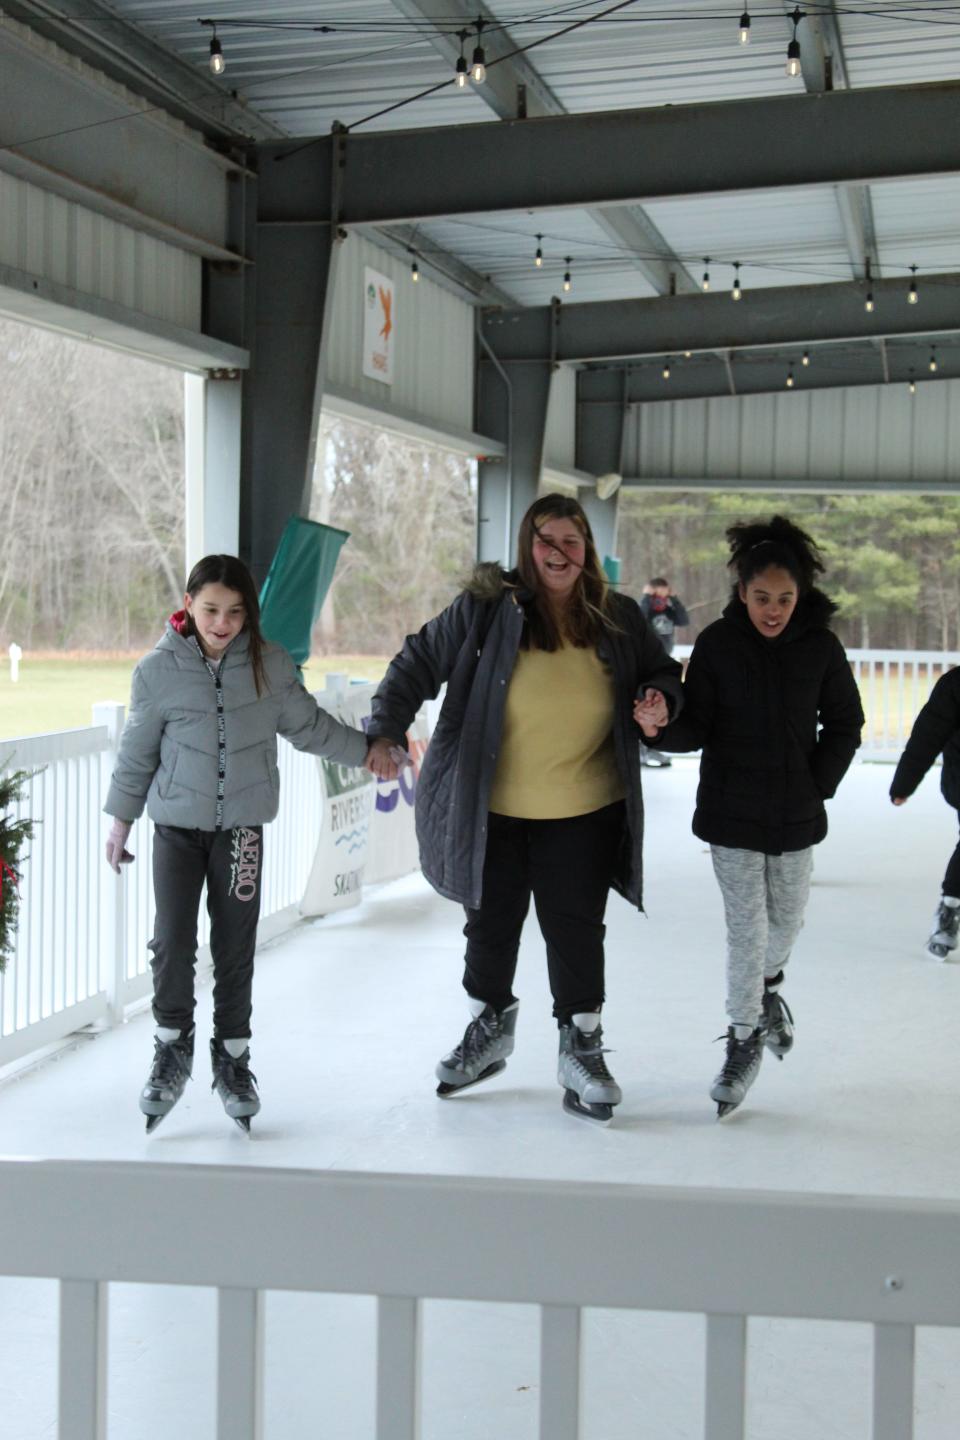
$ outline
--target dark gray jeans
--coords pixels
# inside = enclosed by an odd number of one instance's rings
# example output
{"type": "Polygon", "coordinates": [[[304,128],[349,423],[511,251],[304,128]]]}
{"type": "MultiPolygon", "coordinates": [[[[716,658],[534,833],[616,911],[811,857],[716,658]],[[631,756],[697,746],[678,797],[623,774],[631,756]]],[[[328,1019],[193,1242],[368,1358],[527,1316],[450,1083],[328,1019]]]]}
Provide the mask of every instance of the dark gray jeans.
{"type": "Polygon", "coordinates": [[[262,827],[243,827],[214,832],[159,825],[154,827],[153,870],[156,916],[151,944],[154,985],[153,1013],[158,1026],[185,1029],[193,1023],[195,966],[198,937],[198,914],[203,885],[207,885],[207,907],[211,923],[210,942],[214,974],[214,1034],[217,1039],[249,1038],[254,955],[261,894],[262,827]]]}

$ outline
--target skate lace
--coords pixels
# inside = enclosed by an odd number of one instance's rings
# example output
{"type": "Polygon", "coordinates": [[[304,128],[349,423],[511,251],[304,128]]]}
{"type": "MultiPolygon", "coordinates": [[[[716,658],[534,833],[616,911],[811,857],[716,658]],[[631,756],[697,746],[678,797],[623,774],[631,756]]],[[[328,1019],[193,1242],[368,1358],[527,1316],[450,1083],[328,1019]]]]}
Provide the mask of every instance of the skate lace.
{"type": "Polygon", "coordinates": [[[724,1083],[741,1079],[746,1073],[757,1056],[758,1044],[753,1035],[741,1042],[726,1034],[716,1037],[716,1041],[726,1041],[728,1046],[725,1060],[718,1080],[724,1083]]]}
{"type": "Polygon", "coordinates": [[[936,921],[937,931],[945,933],[952,938],[956,936],[960,925],[960,907],[952,907],[940,904],[936,921]]]}
{"type": "Polygon", "coordinates": [[[150,1085],[162,1086],[176,1080],[181,1073],[189,1076],[189,1058],[181,1045],[156,1039],[154,1060],[150,1076],[150,1085]]]}
{"type": "Polygon", "coordinates": [[[470,1061],[482,1058],[485,1052],[499,1034],[499,1026],[488,1021],[484,1021],[481,1017],[476,1017],[466,1028],[461,1045],[457,1047],[465,1061],[470,1061]]]}
{"type": "Polygon", "coordinates": [[[243,1057],[234,1058],[228,1055],[222,1055],[219,1059],[218,1075],[214,1079],[214,1088],[219,1078],[236,1097],[243,1099],[251,1099],[256,1096],[255,1087],[257,1078],[250,1068],[248,1060],[243,1057]]]}
{"type": "Polygon", "coordinates": [[[591,1078],[606,1082],[612,1082],[613,1078],[604,1059],[604,1055],[611,1052],[598,1044],[597,1046],[583,1049],[577,1048],[572,1052],[573,1058],[579,1067],[591,1078]]]}

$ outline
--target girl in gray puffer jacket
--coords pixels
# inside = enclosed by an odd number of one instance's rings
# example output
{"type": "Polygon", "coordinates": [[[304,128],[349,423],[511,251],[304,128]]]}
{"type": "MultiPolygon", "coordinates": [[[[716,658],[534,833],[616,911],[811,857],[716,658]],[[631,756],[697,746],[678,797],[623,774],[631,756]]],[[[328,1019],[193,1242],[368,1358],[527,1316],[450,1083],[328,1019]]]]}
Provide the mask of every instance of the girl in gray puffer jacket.
{"type": "Polygon", "coordinates": [[[151,944],[154,987],[153,1013],[157,1026],[154,1063],[139,1100],[148,1134],[176,1104],[192,1071],[194,1040],[194,979],[199,901],[206,882],[214,974],[214,1035],[210,1043],[214,1082],[227,1114],[246,1130],[261,1106],[249,1062],[252,973],[261,888],[262,826],[276,816],[279,800],[277,734],[306,751],[385,775],[383,757],[370,758],[364,734],[331,718],[305,691],[288,652],[261,637],[258,599],[253,579],[239,558],[213,554],[196,563],[188,579],[183,610],[171,616],[158,646],[138,663],[133,678],[130,710],[104,809],[114,820],[107,842],[107,860],[115,871],[134,858],[125,847],[133,823],[145,808],[155,825],[153,864],[156,918],[151,944]]]}

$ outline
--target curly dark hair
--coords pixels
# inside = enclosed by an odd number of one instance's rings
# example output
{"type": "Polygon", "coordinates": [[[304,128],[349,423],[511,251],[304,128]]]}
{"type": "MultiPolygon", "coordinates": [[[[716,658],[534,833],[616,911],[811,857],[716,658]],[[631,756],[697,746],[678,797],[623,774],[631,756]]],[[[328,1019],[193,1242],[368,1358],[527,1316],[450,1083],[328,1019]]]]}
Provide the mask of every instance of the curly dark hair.
{"type": "Polygon", "coordinates": [[[769,521],[737,522],[725,531],[731,554],[727,567],[733,570],[739,583],[746,586],[754,577],[772,567],[778,567],[787,571],[796,583],[800,595],[808,593],[814,586],[818,575],[823,573],[824,566],[818,546],[811,536],[785,516],[775,515],[769,521]]]}

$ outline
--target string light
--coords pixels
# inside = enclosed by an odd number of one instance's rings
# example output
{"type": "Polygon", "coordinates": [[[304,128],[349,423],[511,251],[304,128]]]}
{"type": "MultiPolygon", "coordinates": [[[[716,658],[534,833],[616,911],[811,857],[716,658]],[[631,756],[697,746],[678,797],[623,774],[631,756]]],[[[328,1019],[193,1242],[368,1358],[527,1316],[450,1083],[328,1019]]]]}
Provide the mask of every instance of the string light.
{"type": "Polygon", "coordinates": [[[795,380],[792,367],[788,372],[785,384],[788,389],[794,388],[795,384],[795,380]]]}
{"type": "Polygon", "coordinates": [[[931,346],[930,358],[928,364],[928,368],[931,373],[936,373],[938,369],[938,364],[935,353],[935,346],[931,346]]]}
{"type": "Polygon", "coordinates": [[[664,380],[669,380],[671,373],[671,362],[670,357],[667,357],[664,362],[662,372],[662,376],[664,380]]]}
{"type": "Polygon", "coordinates": [[[411,265],[411,278],[412,282],[417,283],[420,277],[418,263],[416,259],[414,259],[411,265]]]}
{"type": "Polygon", "coordinates": [[[571,257],[567,256],[565,259],[566,268],[563,279],[563,288],[565,292],[569,292],[572,288],[572,284],[570,271],[571,257]]]}
{"type": "Polygon", "coordinates": [[[864,308],[867,313],[873,313],[875,306],[874,298],[872,291],[868,291],[864,303],[864,308]]]}
{"type": "Polygon", "coordinates": [[[910,395],[912,396],[916,394],[917,388],[912,367],[909,372],[908,390],[910,395]]]}
{"type": "Polygon", "coordinates": [[[742,291],[739,278],[740,262],[733,262],[735,273],[733,287],[731,293],[733,301],[739,301],[742,296],[742,291]]]}
{"type": "Polygon", "coordinates": [[[210,42],[210,50],[209,67],[212,74],[219,76],[225,72],[226,64],[222,49],[222,45],[216,33],[216,28],[214,25],[212,38],[210,42]]]}
{"type": "Polygon", "coordinates": [[[801,49],[797,34],[797,28],[804,15],[799,9],[799,7],[795,7],[789,17],[793,24],[793,37],[788,45],[785,72],[788,77],[795,77],[801,74],[801,49]]]}
{"type": "Polygon", "coordinates": [[[478,16],[476,23],[477,44],[473,53],[470,75],[475,84],[483,84],[486,78],[486,72],[485,53],[481,43],[484,20],[482,16],[478,16]]]}
{"type": "Polygon", "coordinates": [[[750,34],[751,20],[748,11],[745,9],[741,16],[739,24],[739,41],[740,45],[745,46],[749,44],[750,40],[750,34]]]}
{"type": "Polygon", "coordinates": [[[537,234],[536,237],[538,244],[535,255],[534,263],[537,268],[541,268],[543,263],[543,256],[541,243],[543,238],[542,234],[537,234]]]}
{"type": "Polygon", "coordinates": [[[908,295],[908,303],[913,304],[917,304],[919,299],[916,279],[917,265],[910,265],[911,276],[912,274],[908,295]]]}
{"type": "Polygon", "coordinates": [[[466,90],[468,85],[469,71],[464,51],[464,46],[469,34],[468,30],[461,30],[456,33],[460,41],[460,54],[456,62],[455,77],[456,88],[462,91],[466,90]]]}
{"type": "Polygon", "coordinates": [[[810,365],[810,357],[809,352],[805,350],[802,355],[801,362],[802,366],[807,367],[810,365]]]}
{"type": "Polygon", "coordinates": [[[692,356],[692,352],[690,350],[686,350],[682,353],[684,353],[684,358],[689,360],[692,356]]]}
{"type": "MultiPolygon", "coordinates": [[[[710,289],[710,282],[709,269],[705,268],[701,283],[701,287],[704,292],[708,292],[710,289]]],[[[704,263],[705,267],[709,267],[710,261],[710,257],[704,257],[704,263]]]]}

